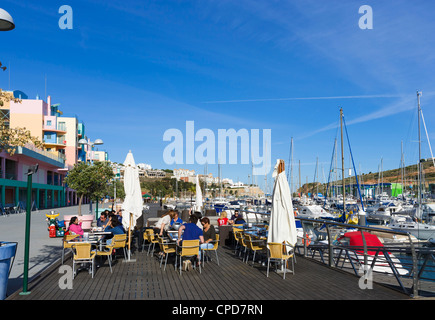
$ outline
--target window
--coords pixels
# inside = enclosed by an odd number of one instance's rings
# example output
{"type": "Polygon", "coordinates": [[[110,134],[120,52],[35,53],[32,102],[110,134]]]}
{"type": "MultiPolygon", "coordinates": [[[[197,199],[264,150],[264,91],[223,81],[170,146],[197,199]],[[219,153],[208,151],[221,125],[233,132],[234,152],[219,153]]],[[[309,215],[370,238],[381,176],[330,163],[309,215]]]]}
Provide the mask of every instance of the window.
{"type": "Polygon", "coordinates": [[[59,122],[58,125],[58,129],[64,131],[66,131],[66,123],[64,122],[59,122]]]}
{"type": "Polygon", "coordinates": [[[45,125],[50,126],[52,125],[52,121],[51,120],[47,120],[47,124],[45,125]]]}

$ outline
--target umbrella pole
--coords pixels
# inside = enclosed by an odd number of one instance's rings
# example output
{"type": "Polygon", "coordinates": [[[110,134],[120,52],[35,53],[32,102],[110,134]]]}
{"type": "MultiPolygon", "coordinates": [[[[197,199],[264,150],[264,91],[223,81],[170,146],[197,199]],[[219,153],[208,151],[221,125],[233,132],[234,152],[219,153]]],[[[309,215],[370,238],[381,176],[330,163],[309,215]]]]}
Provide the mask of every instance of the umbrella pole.
{"type": "Polygon", "coordinates": [[[125,262],[134,262],[137,260],[135,259],[131,259],[131,226],[132,218],[133,214],[130,212],[129,228],[128,231],[128,259],[126,260],[122,260],[125,262]]]}

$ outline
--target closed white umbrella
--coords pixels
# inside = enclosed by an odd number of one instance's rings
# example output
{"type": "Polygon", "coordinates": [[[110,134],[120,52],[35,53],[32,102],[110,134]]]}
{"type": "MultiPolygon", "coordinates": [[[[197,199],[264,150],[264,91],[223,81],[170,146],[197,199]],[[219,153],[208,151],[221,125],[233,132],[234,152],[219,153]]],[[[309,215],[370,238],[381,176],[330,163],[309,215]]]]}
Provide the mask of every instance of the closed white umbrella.
{"type": "Polygon", "coordinates": [[[129,230],[128,256],[128,260],[130,260],[130,255],[131,251],[130,248],[131,244],[130,233],[131,228],[136,225],[136,221],[142,214],[142,203],[143,203],[140,184],[139,177],[139,172],[134,160],[133,154],[129,151],[124,162],[125,169],[124,172],[124,182],[125,198],[123,203],[122,208],[124,212],[122,222],[124,228],[129,230]]]}
{"type": "Polygon", "coordinates": [[[202,192],[201,189],[199,180],[199,176],[197,174],[196,185],[196,194],[195,207],[195,211],[197,211],[202,212],[203,202],[202,192]]]}
{"type": "Polygon", "coordinates": [[[297,233],[290,190],[284,169],[279,169],[280,162],[284,163],[283,160],[278,160],[273,173],[273,177],[276,177],[274,186],[272,202],[272,207],[269,224],[267,242],[280,243],[287,243],[293,246],[297,243],[297,233]]]}

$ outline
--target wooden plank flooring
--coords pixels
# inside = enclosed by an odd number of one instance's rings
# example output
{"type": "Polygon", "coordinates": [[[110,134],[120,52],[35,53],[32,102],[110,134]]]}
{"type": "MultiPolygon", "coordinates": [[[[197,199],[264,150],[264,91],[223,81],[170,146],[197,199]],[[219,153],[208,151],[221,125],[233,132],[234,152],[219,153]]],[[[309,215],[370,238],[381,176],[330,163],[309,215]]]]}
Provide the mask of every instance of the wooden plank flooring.
{"type": "MultiPolygon", "coordinates": [[[[210,301],[223,300],[239,301],[282,300],[389,300],[412,299],[403,293],[375,284],[372,290],[363,290],[358,287],[359,278],[351,274],[325,266],[298,255],[295,265],[295,274],[288,273],[285,280],[271,268],[270,276],[266,278],[266,267],[257,263],[253,266],[245,263],[234,255],[232,248],[221,246],[218,251],[220,266],[217,265],[214,252],[209,252],[213,261],[207,262],[201,273],[197,270],[187,272],[183,271],[180,277],[178,269],[174,271],[174,259],[170,255],[165,272],[159,265],[160,262],[156,256],[147,256],[147,252],[136,252],[131,256],[136,262],[123,262],[123,255],[118,255],[112,266],[114,273],[110,273],[108,262],[104,259],[101,267],[97,268],[93,280],[87,271],[80,271],[73,282],[73,289],[59,289],[59,279],[64,275],[59,273],[60,264],[54,265],[29,284],[30,295],[22,296],[16,292],[6,300],[147,300],[155,301],[160,300],[210,301]]],[[[71,260],[66,260],[65,264],[71,266],[71,260]]]]}

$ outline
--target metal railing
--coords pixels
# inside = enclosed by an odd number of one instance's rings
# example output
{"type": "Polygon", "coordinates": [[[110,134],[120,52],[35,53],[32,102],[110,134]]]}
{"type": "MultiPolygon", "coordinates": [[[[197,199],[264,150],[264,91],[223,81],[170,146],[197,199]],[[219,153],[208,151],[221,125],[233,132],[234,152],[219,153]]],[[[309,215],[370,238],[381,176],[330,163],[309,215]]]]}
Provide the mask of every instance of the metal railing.
{"type": "MultiPolygon", "coordinates": [[[[297,252],[307,258],[316,260],[332,268],[344,269],[361,277],[361,267],[365,273],[369,266],[370,272],[376,276],[375,282],[397,287],[411,297],[417,297],[424,291],[424,295],[435,296],[435,247],[427,246],[427,242],[417,240],[409,233],[391,230],[391,229],[342,223],[331,220],[301,218],[295,217],[296,221],[300,221],[302,228],[302,237],[298,236],[297,252]],[[361,232],[362,246],[349,245],[336,240],[345,234],[352,231],[361,232]],[[365,232],[378,235],[383,235],[384,242],[381,247],[368,244],[365,232]],[[316,232],[316,240],[307,239],[305,235],[316,232]],[[402,238],[400,242],[392,240],[402,238]],[[379,269],[379,265],[384,266],[379,269]]],[[[239,210],[247,214],[255,214],[255,223],[261,223],[268,222],[270,218],[270,213],[245,210],[239,210]]],[[[253,222],[250,218],[247,222],[253,222]]]]}
{"type": "Polygon", "coordinates": [[[376,263],[385,265],[390,271],[387,279],[378,278],[379,282],[386,282],[384,280],[391,280],[392,274],[400,288],[407,294],[414,297],[418,297],[418,290],[421,280],[419,276],[422,270],[421,268],[419,273],[418,257],[422,252],[423,248],[418,248],[411,235],[407,233],[388,229],[348,224],[325,220],[318,219],[296,218],[301,222],[303,230],[302,244],[298,244],[298,248],[303,248],[303,255],[308,258],[308,251],[313,259],[318,252],[320,262],[324,263],[330,267],[344,269],[344,262],[347,260],[350,270],[358,276],[360,270],[354,266],[355,264],[365,268],[370,267],[371,272],[376,273],[375,267],[376,263]],[[372,233],[373,232],[392,235],[392,238],[396,237],[406,237],[407,241],[400,243],[391,242],[385,243],[381,246],[368,246],[365,232],[372,233]],[[361,232],[361,237],[363,242],[362,246],[349,245],[338,243],[339,236],[344,235],[345,231],[356,231],[361,232]],[[309,242],[305,235],[311,232],[314,225],[318,232],[321,228],[325,237],[320,237],[320,241],[315,241],[309,242]],[[399,263],[392,259],[394,253],[410,256],[410,263],[399,263]],[[404,279],[411,280],[408,289],[404,283],[404,279]],[[405,276],[400,272],[405,270],[408,271],[405,276]],[[343,258],[341,268],[338,262],[343,258]]]}

